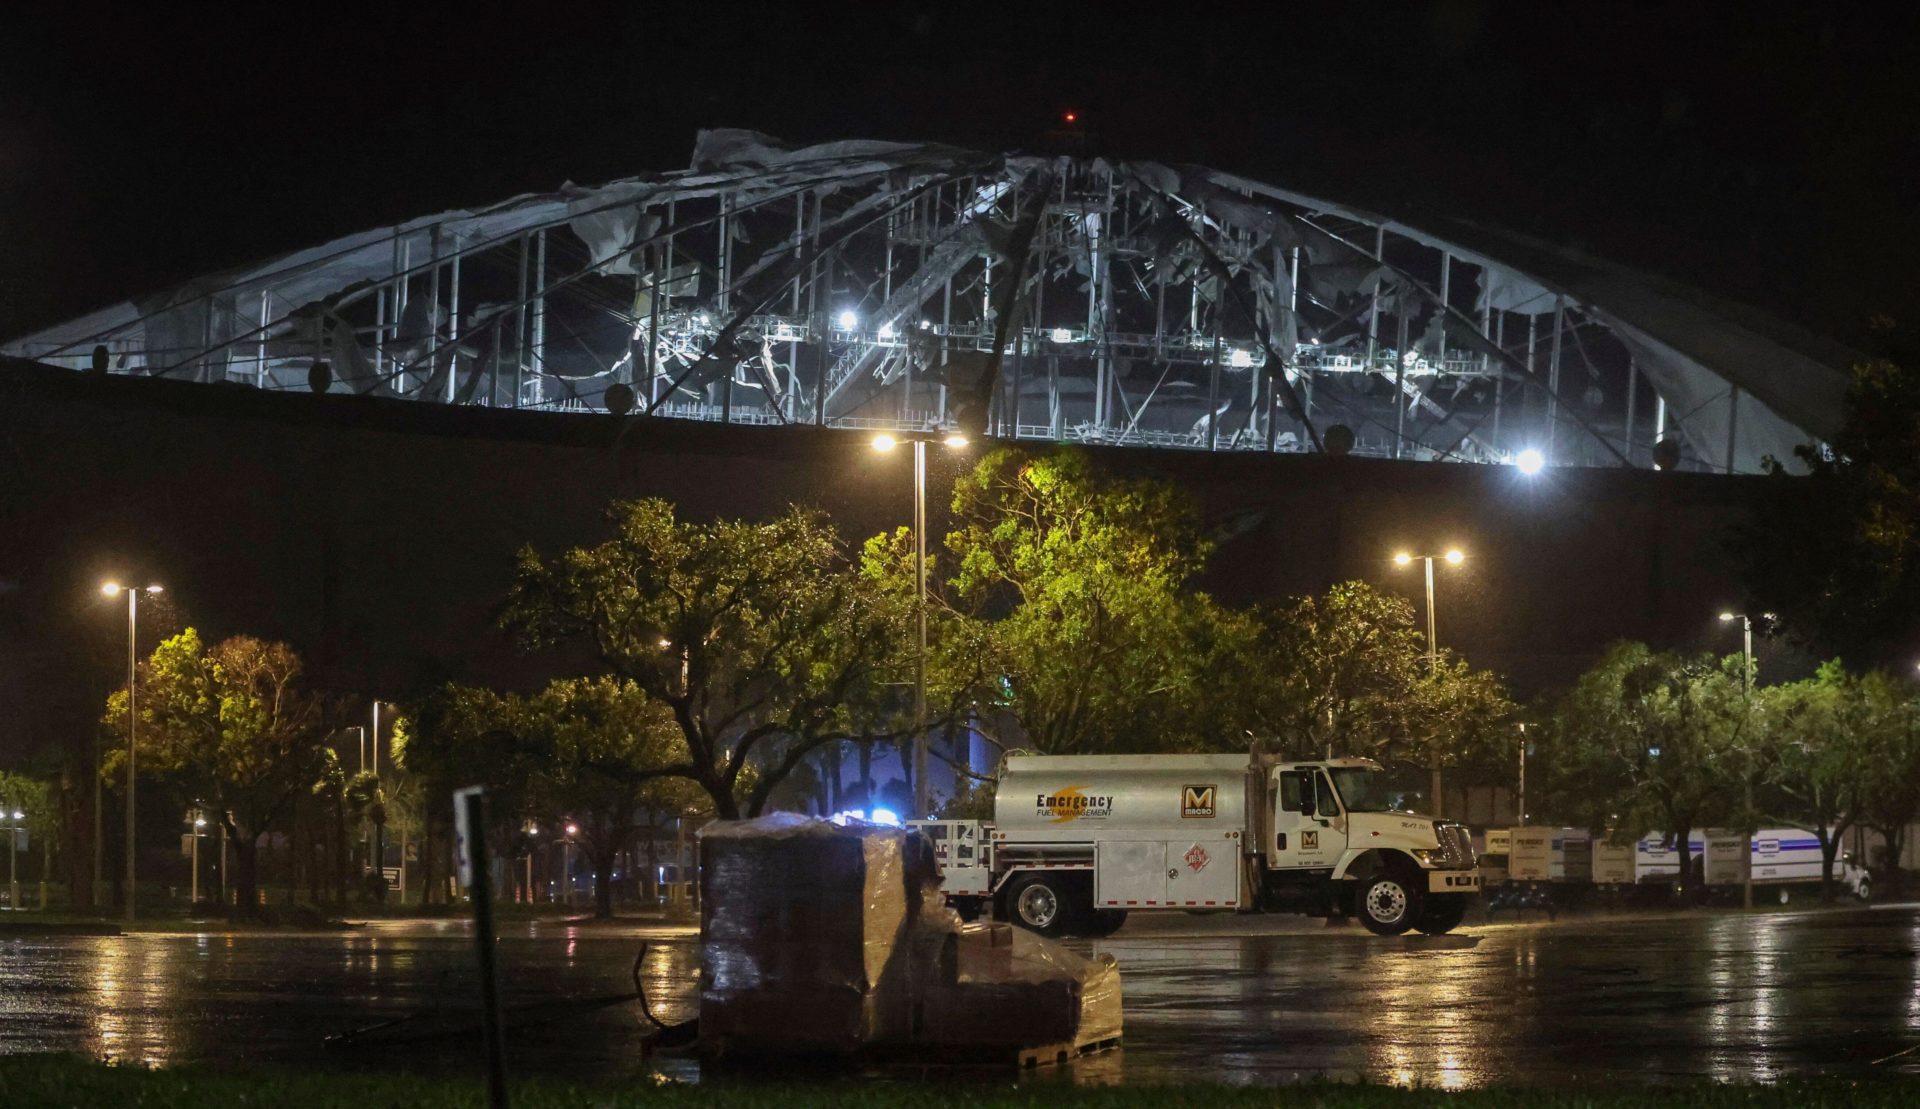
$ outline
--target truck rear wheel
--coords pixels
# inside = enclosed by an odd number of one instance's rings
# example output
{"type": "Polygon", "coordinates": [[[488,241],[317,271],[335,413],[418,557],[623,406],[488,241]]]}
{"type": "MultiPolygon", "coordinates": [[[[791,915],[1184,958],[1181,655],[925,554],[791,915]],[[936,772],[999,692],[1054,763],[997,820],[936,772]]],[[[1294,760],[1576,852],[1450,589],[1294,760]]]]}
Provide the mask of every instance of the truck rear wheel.
{"type": "Polygon", "coordinates": [[[1092,911],[1090,922],[1084,930],[1084,934],[1092,938],[1100,938],[1112,935],[1126,922],[1127,910],[1119,909],[1099,908],[1092,911]]]}
{"type": "Polygon", "coordinates": [[[1427,896],[1413,927],[1426,935],[1441,935],[1453,930],[1462,922],[1467,910],[1469,897],[1457,894],[1427,896]]]}
{"type": "Polygon", "coordinates": [[[1083,913],[1076,897],[1076,883],[1064,877],[1042,873],[1029,873],[1015,879],[1007,893],[1006,902],[1010,921],[1044,936],[1059,936],[1075,930],[1083,913]]]}
{"type": "Polygon", "coordinates": [[[1364,926],[1376,935],[1388,936],[1401,934],[1411,928],[1420,910],[1418,893],[1408,879],[1397,871],[1386,871],[1361,880],[1356,899],[1357,914],[1364,926]]]}

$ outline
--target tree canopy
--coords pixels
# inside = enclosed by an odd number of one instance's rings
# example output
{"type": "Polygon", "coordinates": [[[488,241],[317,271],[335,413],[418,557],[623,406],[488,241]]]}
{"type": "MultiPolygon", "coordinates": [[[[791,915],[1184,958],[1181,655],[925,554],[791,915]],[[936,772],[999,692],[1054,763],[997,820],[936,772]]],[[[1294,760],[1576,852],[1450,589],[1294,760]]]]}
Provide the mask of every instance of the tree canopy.
{"type": "MultiPolygon", "coordinates": [[[[240,903],[248,911],[255,904],[257,843],[260,837],[317,778],[323,764],[324,710],[322,700],[301,686],[302,661],[289,645],[238,635],[206,648],[196,630],[190,628],[161,642],[140,669],[138,768],[174,779],[187,794],[212,809],[237,844],[240,903]]],[[[124,689],[110,696],[105,721],[124,740],[127,730],[127,695],[124,689]]]]}
{"type": "Polygon", "coordinates": [[[584,642],[606,668],[667,707],[684,743],[683,757],[651,773],[694,780],[709,796],[718,815],[727,818],[758,815],[773,788],[813,751],[845,741],[872,741],[910,732],[899,690],[911,673],[911,655],[902,652],[910,610],[853,564],[836,533],[819,513],[795,508],[767,523],[727,520],[703,524],[680,521],[667,501],[617,502],[610,511],[611,539],[546,559],[530,548],[522,552],[503,621],[531,649],[584,642]]]}

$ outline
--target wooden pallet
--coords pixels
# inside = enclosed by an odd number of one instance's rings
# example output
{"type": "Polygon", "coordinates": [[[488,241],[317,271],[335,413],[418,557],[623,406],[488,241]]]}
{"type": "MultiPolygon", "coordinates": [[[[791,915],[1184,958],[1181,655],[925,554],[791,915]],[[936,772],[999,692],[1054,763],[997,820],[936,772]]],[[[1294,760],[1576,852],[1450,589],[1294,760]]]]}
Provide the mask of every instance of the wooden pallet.
{"type": "Polygon", "coordinates": [[[1063,1043],[1020,1049],[1017,1053],[1017,1068],[1024,1069],[1066,1064],[1074,1059],[1104,1052],[1118,1047],[1120,1043],[1119,1036],[1106,1039],[1077,1044],[1063,1043]]]}

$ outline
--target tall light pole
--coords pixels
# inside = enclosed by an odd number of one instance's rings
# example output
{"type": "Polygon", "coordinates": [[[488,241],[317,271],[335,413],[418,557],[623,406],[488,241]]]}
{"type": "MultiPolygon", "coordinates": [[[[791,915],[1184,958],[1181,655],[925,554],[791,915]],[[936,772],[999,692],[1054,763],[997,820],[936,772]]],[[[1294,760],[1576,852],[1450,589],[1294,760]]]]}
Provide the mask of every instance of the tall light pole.
{"type": "MultiPolygon", "coordinates": [[[[1425,564],[1426,616],[1428,648],[1427,658],[1430,674],[1436,671],[1438,662],[1435,599],[1434,567],[1435,555],[1414,555],[1403,551],[1394,555],[1393,562],[1398,567],[1405,567],[1417,560],[1425,564]]],[[[1442,774],[1438,757],[1433,757],[1430,787],[1433,816],[1443,816],[1442,774]]],[[[1464,560],[1464,553],[1457,548],[1449,548],[1440,557],[1450,565],[1459,566],[1464,560]]]]}
{"type": "Polygon", "coordinates": [[[21,809],[11,809],[11,824],[8,829],[9,887],[8,910],[19,911],[19,887],[17,879],[17,856],[19,848],[19,834],[25,814],[21,809]]]}
{"type": "Polygon", "coordinates": [[[101,589],[106,596],[114,596],[124,592],[127,598],[128,626],[128,666],[127,703],[128,737],[125,830],[125,870],[124,919],[129,922],[136,920],[135,893],[136,871],[135,848],[136,844],[135,821],[136,813],[135,790],[137,717],[136,706],[137,597],[142,593],[153,595],[163,591],[159,584],[150,584],[143,589],[107,582],[101,589]]]}
{"type": "MultiPolygon", "coordinates": [[[[1753,738],[1749,734],[1746,739],[1746,767],[1742,776],[1743,796],[1743,908],[1752,909],[1752,867],[1753,803],[1752,790],[1753,760],[1753,738]]],[[[1741,623],[1743,632],[1742,664],[1742,683],[1743,707],[1750,723],[1751,714],[1752,636],[1752,620],[1748,615],[1724,612],[1719,615],[1720,622],[1729,623],[1737,619],[1741,623]]],[[[1762,614],[1766,618],[1771,618],[1771,614],[1762,614]]]]}
{"type": "MultiPolygon", "coordinates": [[[[931,816],[927,772],[927,757],[925,667],[927,648],[927,596],[925,512],[926,445],[934,437],[926,435],[907,435],[914,449],[913,508],[913,529],[915,555],[917,646],[915,662],[914,730],[914,818],[921,819],[931,816]]],[[[880,434],[871,442],[876,451],[890,452],[902,438],[889,434],[880,434]]],[[[964,448],[969,441],[962,434],[939,436],[941,443],[952,449],[964,448]]]]}

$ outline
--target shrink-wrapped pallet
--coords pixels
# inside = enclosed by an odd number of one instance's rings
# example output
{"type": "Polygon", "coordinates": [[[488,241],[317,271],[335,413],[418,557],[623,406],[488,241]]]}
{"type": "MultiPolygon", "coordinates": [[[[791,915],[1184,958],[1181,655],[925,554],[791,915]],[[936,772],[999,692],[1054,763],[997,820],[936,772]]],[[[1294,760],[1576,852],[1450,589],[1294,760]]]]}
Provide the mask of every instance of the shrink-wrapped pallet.
{"type": "Polygon", "coordinates": [[[1040,937],[999,924],[965,925],[944,905],[930,844],[918,834],[861,824],[846,826],[784,814],[749,821],[716,823],[701,832],[703,981],[699,1035],[709,1053],[736,1058],[764,1055],[884,1053],[970,1049],[988,1058],[1040,1047],[1076,1048],[1117,1039],[1120,1033],[1120,976],[1110,959],[1088,960],[1040,937]]]}
{"type": "Polygon", "coordinates": [[[859,825],[844,827],[785,813],[754,820],[716,823],[701,831],[703,976],[701,1036],[724,1049],[847,1052],[905,1033],[909,965],[898,955],[906,934],[908,907],[903,831],[859,825]]]}

